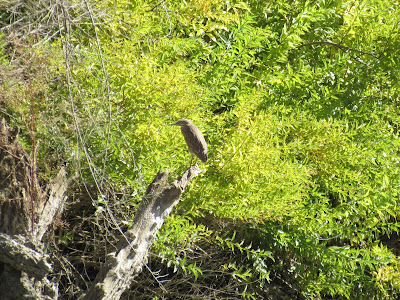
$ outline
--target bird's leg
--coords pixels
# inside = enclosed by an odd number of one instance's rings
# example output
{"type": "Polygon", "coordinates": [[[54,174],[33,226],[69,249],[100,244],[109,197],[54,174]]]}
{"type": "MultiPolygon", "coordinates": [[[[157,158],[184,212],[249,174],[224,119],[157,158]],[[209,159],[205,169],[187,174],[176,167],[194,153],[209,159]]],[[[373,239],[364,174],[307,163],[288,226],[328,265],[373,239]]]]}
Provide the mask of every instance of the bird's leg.
{"type": "Polygon", "coordinates": [[[197,155],[194,162],[193,164],[193,157],[194,157],[192,153],[191,156],[191,161],[190,166],[192,166],[196,164],[197,162],[197,155]]]}

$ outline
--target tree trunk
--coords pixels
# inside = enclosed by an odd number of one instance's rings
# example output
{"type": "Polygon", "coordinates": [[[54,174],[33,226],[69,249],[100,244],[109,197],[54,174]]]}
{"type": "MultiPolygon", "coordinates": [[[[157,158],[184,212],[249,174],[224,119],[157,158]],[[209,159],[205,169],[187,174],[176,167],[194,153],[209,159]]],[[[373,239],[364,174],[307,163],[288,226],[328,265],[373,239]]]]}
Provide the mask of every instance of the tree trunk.
{"type": "Polygon", "coordinates": [[[169,175],[168,171],[158,173],[148,188],[144,197],[137,211],[131,228],[121,238],[116,251],[112,252],[107,255],[105,264],[100,270],[95,280],[86,294],[83,299],[88,300],[95,300],[106,299],[113,300],[120,299],[121,295],[130,285],[135,276],[139,274],[143,266],[147,261],[149,249],[154,241],[157,233],[164,221],[169,215],[176,204],[179,203],[181,196],[191,179],[201,173],[200,168],[196,165],[187,169],[182,176],[170,184],[167,181],[169,175]]]}
{"type": "Polygon", "coordinates": [[[48,257],[43,250],[42,239],[49,226],[62,211],[66,200],[65,193],[68,186],[65,169],[60,170],[56,177],[45,188],[41,187],[36,175],[36,154],[28,155],[17,138],[17,131],[7,126],[3,118],[0,122],[0,299],[58,299],[58,285],[45,278],[52,270],[52,266],[48,261],[48,257]]]}

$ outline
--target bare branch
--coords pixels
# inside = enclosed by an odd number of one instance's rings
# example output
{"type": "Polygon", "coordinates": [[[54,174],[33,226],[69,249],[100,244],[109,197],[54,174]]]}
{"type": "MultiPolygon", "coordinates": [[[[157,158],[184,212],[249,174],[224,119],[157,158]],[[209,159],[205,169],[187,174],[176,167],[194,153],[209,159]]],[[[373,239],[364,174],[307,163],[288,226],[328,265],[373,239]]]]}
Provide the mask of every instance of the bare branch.
{"type": "Polygon", "coordinates": [[[42,253],[36,251],[24,245],[27,242],[23,236],[14,236],[12,237],[4,233],[0,233],[0,262],[6,263],[10,265],[17,270],[25,272],[37,278],[42,278],[52,271],[52,267],[47,261],[47,257],[42,253]]]}
{"type": "Polygon", "coordinates": [[[43,206],[40,211],[37,212],[38,215],[35,228],[34,229],[34,235],[37,241],[41,241],[50,224],[54,221],[55,217],[63,211],[66,198],[65,194],[67,189],[68,183],[66,177],[66,172],[63,167],[59,172],[56,178],[51,181],[48,187],[48,192],[49,196],[46,202],[43,206]]]}
{"type": "Polygon", "coordinates": [[[147,263],[149,249],[154,241],[157,233],[175,205],[179,203],[180,198],[186,187],[194,177],[201,173],[200,168],[196,165],[187,169],[182,176],[170,184],[167,182],[169,175],[168,171],[158,173],[147,189],[146,193],[137,211],[131,228],[121,238],[116,250],[107,255],[106,262],[99,272],[95,281],[83,299],[119,299],[121,295],[130,285],[134,277],[140,273],[143,266],[147,263]]]}

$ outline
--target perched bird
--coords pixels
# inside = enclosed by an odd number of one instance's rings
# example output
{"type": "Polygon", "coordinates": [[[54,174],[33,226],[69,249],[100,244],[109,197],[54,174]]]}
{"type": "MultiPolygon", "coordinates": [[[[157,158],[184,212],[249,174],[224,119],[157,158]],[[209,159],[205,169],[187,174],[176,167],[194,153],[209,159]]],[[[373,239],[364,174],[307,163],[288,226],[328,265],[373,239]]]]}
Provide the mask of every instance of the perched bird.
{"type": "Polygon", "coordinates": [[[203,135],[199,129],[188,119],[181,119],[176,122],[169,125],[176,125],[181,127],[181,132],[187,144],[189,152],[191,153],[191,166],[193,159],[193,155],[196,155],[202,162],[206,162],[208,157],[207,152],[207,145],[203,135]]]}

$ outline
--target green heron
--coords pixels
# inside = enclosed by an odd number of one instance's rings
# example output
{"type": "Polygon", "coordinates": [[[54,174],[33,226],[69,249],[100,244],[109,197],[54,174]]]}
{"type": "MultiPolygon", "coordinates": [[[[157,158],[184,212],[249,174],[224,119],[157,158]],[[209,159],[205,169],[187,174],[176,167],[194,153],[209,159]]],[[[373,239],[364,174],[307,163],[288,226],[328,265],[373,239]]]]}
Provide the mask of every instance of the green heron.
{"type": "Polygon", "coordinates": [[[208,157],[207,154],[207,145],[203,135],[199,129],[188,119],[181,119],[176,122],[169,125],[176,125],[181,127],[181,132],[187,144],[189,152],[191,153],[191,166],[193,159],[193,155],[196,155],[202,162],[206,162],[208,157]]]}

